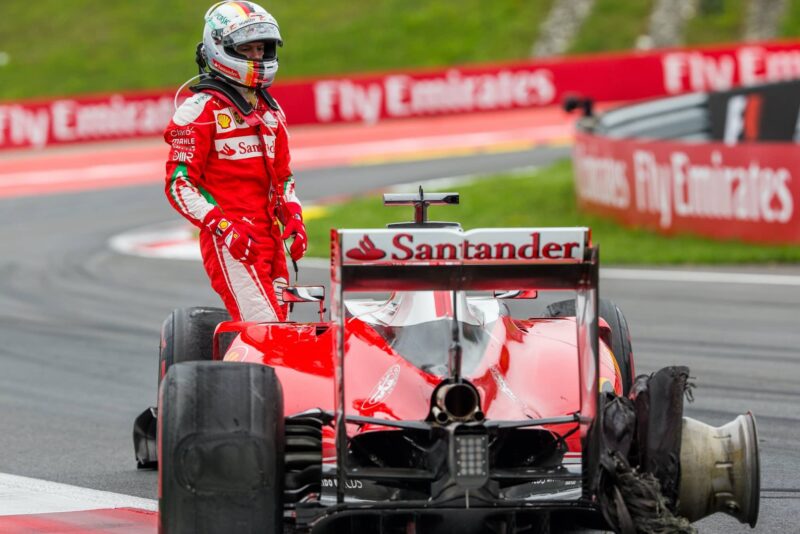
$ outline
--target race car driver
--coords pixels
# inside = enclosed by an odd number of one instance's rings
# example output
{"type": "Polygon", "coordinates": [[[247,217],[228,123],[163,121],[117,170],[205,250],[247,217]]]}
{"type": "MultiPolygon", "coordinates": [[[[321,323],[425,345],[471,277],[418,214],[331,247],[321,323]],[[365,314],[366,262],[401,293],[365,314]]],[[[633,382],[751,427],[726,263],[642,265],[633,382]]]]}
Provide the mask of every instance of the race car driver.
{"type": "Polygon", "coordinates": [[[199,239],[203,263],[212,285],[234,320],[257,322],[286,320],[286,307],[279,299],[279,288],[287,284],[288,272],[283,240],[291,239],[290,256],[295,262],[306,252],[307,240],[300,202],[295,193],[284,113],[267,91],[274,79],[278,68],[277,47],[283,45],[278,25],[270,14],[257,4],[245,1],[225,1],[214,5],[206,12],[203,39],[196,52],[201,74],[198,82],[190,88],[195,94],[178,108],[165,131],[165,140],[171,146],[166,167],[166,194],[173,207],[200,229],[199,239]]]}

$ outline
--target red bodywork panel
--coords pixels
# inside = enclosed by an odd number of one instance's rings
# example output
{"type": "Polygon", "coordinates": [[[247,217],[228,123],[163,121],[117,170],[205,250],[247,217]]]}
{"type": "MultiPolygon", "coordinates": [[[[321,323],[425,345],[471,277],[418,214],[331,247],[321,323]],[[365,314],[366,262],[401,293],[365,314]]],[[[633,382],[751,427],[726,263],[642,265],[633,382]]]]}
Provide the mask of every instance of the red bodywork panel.
{"type": "MultiPolygon", "coordinates": [[[[519,420],[569,415],[579,410],[578,385],[579,374],[576,341],[576,326],[574,318],[556,318],[517,320],[507,316],[502,316],[492,324],[489,340],[482,358],[465,377],[480,391],[482,408],[488,420],[519,420]]],[[[334,349],[332,341],[332,325],[328,323],[283,323],[277,324],[223,323],[217,332],[229,329],[241,331],[224,356],[224,360],[266,364],[275,369],[283,388],[286,416],[317,408],[334,411],[334,349]]],[[[346,324],[346,371],[345,382],[346,410],[348,414],[399,420],[423,420],[428,416],[432,392],[443,377],[425,372],[397,353],[375,328],[359,319],[350,317],[346,324]]],[[[600,342],[600,387],[609,382],[618,396],[622,391],[621,377],[607,344],[600,342]]],[[[335,457],[333,431],[328,428],[325,433],[324,457],[335,457]]],[[[576,432],[566,442],[572,452],[580,451],[580,436],[576,432]]],[[[572,429],[575,423],[549,426],[550,430],[563,434],[572,429]]]]}

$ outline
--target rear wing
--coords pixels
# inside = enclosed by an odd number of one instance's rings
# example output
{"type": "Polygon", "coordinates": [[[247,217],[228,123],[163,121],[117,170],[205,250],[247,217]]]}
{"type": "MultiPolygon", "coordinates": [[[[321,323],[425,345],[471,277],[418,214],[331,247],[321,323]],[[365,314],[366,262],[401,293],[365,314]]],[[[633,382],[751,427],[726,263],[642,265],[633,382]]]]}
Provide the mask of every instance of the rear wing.
{"type": "MultiPolygon", "coordinates": [[[[331,230],[331,319],[334,324],[336,441],[337,459],[341,477],[345,476],[347,441],[344,387],[345,292],[423,290],[572,290],[576,292],[577,343],[580,379],[580,411],[577,415],[583,444],[583,468],[596,473],[597,446],[592,446],[590,428],[597,414],[599,373],[598,320],[598,249],[591,245],[589,228],[499,228],[464,231],[452,228],[408,228],[331,230]]],[[[589,481],[584,487],[584,494],[594,494],[595,482],[589,481]]]]}
{"type": "Polygon", "coordinates": [[[546,228],[481,229],[464,232],[457,229],[421,229],[334,230],[332,236],[332,278],[344,285],[346,291],[466,289],[577,289],[586,285],[592,264],[589,228],[546,228]]]}

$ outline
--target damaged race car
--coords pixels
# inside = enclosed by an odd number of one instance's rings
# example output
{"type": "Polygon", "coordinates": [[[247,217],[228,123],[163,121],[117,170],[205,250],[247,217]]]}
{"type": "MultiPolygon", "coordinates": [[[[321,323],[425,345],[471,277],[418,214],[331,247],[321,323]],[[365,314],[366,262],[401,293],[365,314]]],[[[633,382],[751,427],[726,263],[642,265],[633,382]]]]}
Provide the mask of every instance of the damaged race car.
{"type": "Polygon", "coordinates": [[[627,321],[615,303],[598,297],[599,255],[588,228],[519,228],[462,230],[457,223],[427,221],[427,206],[458,203],[458,193],[425,193],[385,195],[385,204],[414,206],[415,220],[378,229],[331,230],[330,321],[325,321],[324,287],[286,287],[284,301],[319,305],[320,322],[250,323],[229,321],[224,311],[210,308],[176,309],[164,323],[160,350],[158,407],[143,411],[134,424],[134,444],[139,467],[158,467],[160,533],[231,532],[460,532],[561,532],[576,528],[612,529],[618,532],[693,532],[692,521],[720,511],[754,527],[759,509],[759,462],[755,421],[749,413],[717,429],[683,416],[683,399],[691,394],[688,368],[672,367],[636,378],[627,321]],[[552,290],[571,293],[534,316],[511,312],[552,290]]]}

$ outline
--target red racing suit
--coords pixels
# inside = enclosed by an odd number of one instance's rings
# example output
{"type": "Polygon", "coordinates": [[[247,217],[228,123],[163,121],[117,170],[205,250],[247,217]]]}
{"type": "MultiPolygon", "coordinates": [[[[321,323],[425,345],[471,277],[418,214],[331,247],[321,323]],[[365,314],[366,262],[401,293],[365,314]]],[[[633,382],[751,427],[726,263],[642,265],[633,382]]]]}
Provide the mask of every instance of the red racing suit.
{"type": "Polygon", "coordinates": [[[276,299],[276,287],[287,283],[288,273],[278,220],[288,204],[295,203],[299,209],[300,203],[295,194],[290,164],[287,132],[282,112],[271,108],[259,97],[255,112],[263,118],[255,121],[255,113],[246,121],[234,107],[218,96],[202,92],[186,100],[177,110],[165,131],[164,139],[171,146],[166,167],[166,195],[174,208],[200,229],[200,245],[204,266],[213,288],[220,296],[234,320],[259,321],[281,321],[286,319],[286,307],[276,299]],[[220,237],[208,230],[203,223],[204,218],[217,205],[227,217],[239,224],[246,224],[256,242],[256,260],[252,265],[234,259],[220,237]]]}

